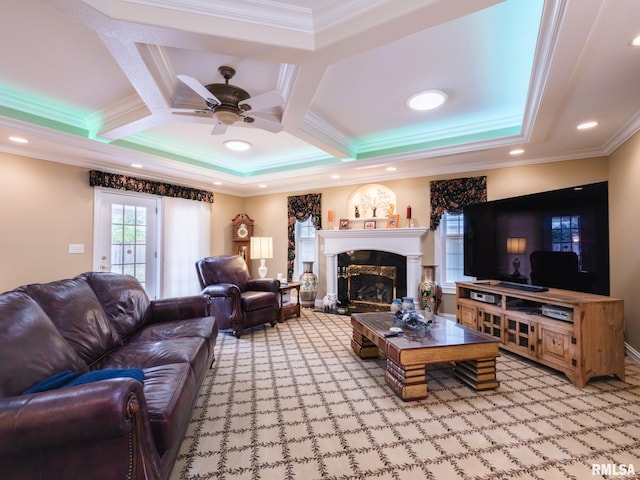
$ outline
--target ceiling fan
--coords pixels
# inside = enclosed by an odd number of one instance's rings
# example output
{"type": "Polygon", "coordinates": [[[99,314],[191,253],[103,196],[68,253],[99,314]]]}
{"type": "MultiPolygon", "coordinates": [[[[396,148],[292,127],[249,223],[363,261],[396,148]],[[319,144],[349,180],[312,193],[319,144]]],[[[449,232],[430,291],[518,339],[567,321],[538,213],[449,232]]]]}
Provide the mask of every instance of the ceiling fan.
{"type": "Polygon", "coordinates": [[[236,73],[232,67],[222,66],[218,69],[226,83],[215,83],[204,85],[194,78],[186,75],[178,75],[176,77],[205,100],[207,108],[202,110],[172,110],[177,114],[212,114],[215,124],[211,134],[224,134],[228,126],[241,122],[275,133],[283,129],[283,124],[254,114],[276,107],[282,107],[284,103],[283,97],[277,91],[272,91],[253,97],[245,90],[229,83],[229,81],[236,73]],[[250,116],[247,112],[251,112],[250,116]]]}

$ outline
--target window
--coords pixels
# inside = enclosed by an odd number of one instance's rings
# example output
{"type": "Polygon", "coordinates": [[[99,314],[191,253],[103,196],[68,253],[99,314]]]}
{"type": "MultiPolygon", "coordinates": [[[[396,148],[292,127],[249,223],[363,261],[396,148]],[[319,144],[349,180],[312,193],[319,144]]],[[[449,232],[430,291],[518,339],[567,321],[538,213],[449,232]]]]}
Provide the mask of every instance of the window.
{"type": "Polygon", "coordinates": [[[309,217],[305,222],[297,221],[295,225],[295,231],[296,253],[293,276],[298,279],[303,272],[304,274],[303,263],[309,261],[314,262],[314,269],[317,268],[317,243],[316,230],[310,215],[309,217]]]}
{"type": "Polygon", "coordinates": [[[556,251],[575,252],[577,255],[580,268],[581,268],[581,252],[580,219],[580,215],[562,216],[552,217],[551,225],[552,237],[552,250],[556,251]]]}
{"type": "Polygon", "coordinates": [[[455,281],[471,280],[473,278],[464,275],[464,257],[463,248],[464,214],[453,214],[445,213],[442,217],[437,231],[435,237],[435,251],[436,263],[438,267],[436,274],[443,288],[446,293],[455,293],[455,281]]]}
{"type": "Polygon", "coordinates": [[[144,287],[146,281],[147,239],[147,208],[143,206],[116,204],[112,204],[111,225],[111,272],[135,276],[144,287]]]}

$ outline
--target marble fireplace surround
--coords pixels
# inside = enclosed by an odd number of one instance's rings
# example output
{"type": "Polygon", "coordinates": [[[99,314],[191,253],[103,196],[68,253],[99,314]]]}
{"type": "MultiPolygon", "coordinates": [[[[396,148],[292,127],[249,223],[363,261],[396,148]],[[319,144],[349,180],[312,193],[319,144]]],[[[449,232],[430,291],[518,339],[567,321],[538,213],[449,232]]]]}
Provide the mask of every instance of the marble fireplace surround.
{"type": "Polygon", "coordinates": [[[354,250],[374,250],[395,253],[406,257],[406,275],[407,295],[413,297],[416,302],[419,297],[419,285],[421,281],[422,269],[422,237],[426,235],[428,228],[424,227],[406,228],[354,229],[344,230],[323,230],[318,233],[322,241],[320,248],[326,259],[326,291],[328,295],[337,295],[338,286],[338,254],[354,250]]]}

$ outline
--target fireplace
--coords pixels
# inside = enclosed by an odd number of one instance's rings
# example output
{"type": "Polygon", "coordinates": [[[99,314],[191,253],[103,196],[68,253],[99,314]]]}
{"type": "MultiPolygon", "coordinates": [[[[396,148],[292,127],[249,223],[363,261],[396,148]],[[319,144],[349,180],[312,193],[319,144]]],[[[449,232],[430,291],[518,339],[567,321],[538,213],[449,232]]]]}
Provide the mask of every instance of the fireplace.
{"type": "Polygon", "coordinates": [[[323,242],[321,247],[326,259],[326,293],[340,300],[348,297],[351,308],[358,311],[387,310],[392,299],[409,296],[418,302],[422,268],[422,238],[427,232],[427,228],[416,227],[414,228],[376,229],[324,230],[318,233],[323,242]]]}
{"type": "Polygon", "coordinates": [[[394,298],[406,296],[406,257],[398,254],[373,250],[356,250],[342,253],[338,255],[338,289],[337,298],[343,306],[348,304],[351,310],[359,312],[368,311],[381,311],[389,309],[389,305],[394,298]]]}

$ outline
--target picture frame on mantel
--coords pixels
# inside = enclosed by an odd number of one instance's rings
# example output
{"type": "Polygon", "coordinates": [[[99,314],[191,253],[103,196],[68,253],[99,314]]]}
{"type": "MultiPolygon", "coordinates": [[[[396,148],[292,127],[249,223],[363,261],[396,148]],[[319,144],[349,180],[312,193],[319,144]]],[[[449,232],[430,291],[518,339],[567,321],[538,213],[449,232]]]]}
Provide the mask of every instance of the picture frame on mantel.
{"type": "Polygon", "coordinates": [[[387,223],[386,227],[389,228],[398,228],[399,218],[399,214],[389,214],[387,218],[387,223]]]}
{"type": "Polygon", "coordinates": [[[345,230],[349,229],[349,219],[340,219],[339,224],[339,229],[341,230],[345,230]]]}
{"type": "Polygon", "coordinates": [[[364,222],[364,229],[375,229],[376,227],[376,221],[374,220],[369,220],[364,222]]]}

